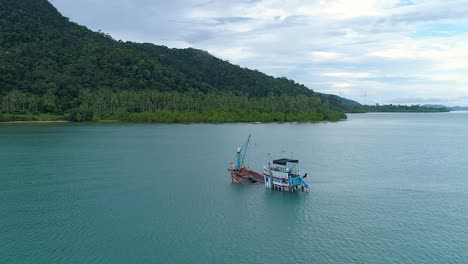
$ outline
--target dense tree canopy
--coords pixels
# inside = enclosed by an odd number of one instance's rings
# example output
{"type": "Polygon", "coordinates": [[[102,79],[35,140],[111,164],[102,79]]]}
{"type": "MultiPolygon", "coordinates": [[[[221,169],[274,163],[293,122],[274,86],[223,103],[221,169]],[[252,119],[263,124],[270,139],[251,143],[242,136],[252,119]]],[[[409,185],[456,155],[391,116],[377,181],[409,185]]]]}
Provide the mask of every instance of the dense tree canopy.
{"type": "Polygon", "coordinates": [[[195,90],[203,92],[226,91],[252,96],[281,95],[313,95],[312,91],[305,87],[285,78],[274,78],[259,72],[239,67],[217,58],[204,51],[192,49],[172,49],[162,46],[116,41],[106,34],[93,32],[84,27],[70,22],[45,0],[1,0],[0,19],[0,42],[2,65],[0,72],[2,92],[10,91],[16,89],[38,94],[54,89],[59,96],[70,95],[74,96],[83,88],[93,89],[104,88],[111,88],[115,90],[144,90],[144,89],[181,92],[195,90]]]}

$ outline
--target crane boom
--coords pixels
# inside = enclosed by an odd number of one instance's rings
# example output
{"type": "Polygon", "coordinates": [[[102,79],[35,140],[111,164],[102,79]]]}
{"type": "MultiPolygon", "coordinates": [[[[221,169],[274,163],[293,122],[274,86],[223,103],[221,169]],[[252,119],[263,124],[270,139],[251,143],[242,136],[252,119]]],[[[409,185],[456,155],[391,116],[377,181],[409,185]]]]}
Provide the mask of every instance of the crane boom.
{"type": "Polygon", "coordinates": [[[250,141],[251,136],[250,133],[247,140],[241,148],[238,148],[237,155],[237,169],[240,170],[242,165],[244,162],[248,146],[250,141]]]}

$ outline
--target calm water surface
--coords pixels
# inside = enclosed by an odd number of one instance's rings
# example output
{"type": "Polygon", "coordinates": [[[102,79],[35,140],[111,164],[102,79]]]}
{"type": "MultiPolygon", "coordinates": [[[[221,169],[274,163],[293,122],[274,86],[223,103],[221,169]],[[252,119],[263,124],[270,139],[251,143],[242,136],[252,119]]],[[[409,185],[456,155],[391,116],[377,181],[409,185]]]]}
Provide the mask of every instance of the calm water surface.
{"type": "Polygon", "coordinates": [[[363,114],[349,115],[349,121],[335,123],[293,124],[160,125],[156,124],[0,124],[0,262],[5,263],[468,263],[468,113],[443,113],[439,114],[363,114]],[[253,139],[247,158],[251,168],[260,169],[268,159],[267,152],[273,157],[285,156],[300,159],[303,172],[309,172],[310,193],[291,194],[266,190],[261,186],[240,186],[231,184],[226,168],[234,158],[236,148],[243,143],[250,132],[253,139]]]}

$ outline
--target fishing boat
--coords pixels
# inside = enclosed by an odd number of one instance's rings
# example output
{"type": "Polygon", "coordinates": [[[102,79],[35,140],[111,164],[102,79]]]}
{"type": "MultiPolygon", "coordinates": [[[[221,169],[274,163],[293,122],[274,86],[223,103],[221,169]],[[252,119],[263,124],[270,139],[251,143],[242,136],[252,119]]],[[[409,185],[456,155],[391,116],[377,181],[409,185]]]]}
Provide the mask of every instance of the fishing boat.
{"type": "Polygon", "coordinates": [[[228,171],[230,171],[232,182],[240,184],[259,184],[264,183],[265,187],[269,189],[290,192],[305,191],[309,191],[309,186],[305,178],[307,177],[307,173],[303,176],[301,176],[298,167],[299,160],[284,158],[274,160],[264,167],[263,173],[258,173],[247,168],[244,163],[247,150],[250,142],[251,136],[249,135],[247,140],[242,147],[237,149],[235,164],[231,163],[228,171]]]}
{"type": "Polygon", "coordinates": [[[290,192],[305,191],[309,191],[309,186],[306,180],[307,173],[301,176],[298,167],[299,160],[295,159],[282,158],[280,159],[273,160],[273,162],[264,167],[264,179],[265,187],[270,189],[290,192]]]}
{"type": "Polygon", "coordinates": [[[264,182],[264,178],[263,174],[253,171],[249,169],[245,166],[244,161],[249,144],[250,143],[251,135],[249,135],[247,140],[242,147],[237,149],[236,158],[236,164],[231,163],[228,171],[230,171],[231,177],[233,183],[244,184],[260,184],[264,182]]]}

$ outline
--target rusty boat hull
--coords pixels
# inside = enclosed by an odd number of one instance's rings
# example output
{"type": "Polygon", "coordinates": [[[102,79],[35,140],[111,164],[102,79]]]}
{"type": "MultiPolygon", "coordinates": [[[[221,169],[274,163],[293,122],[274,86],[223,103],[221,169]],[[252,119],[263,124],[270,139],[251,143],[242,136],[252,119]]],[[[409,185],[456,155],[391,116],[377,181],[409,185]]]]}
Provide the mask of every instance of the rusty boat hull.
{"type": "Polygon", "coordinates": [[[264,182],[264,175],[248,169],[244,167],[239,170],[235,168],[229,170],[231,174],[231,178],[233,183],[242,184],[263,184],[264,182]]]}

